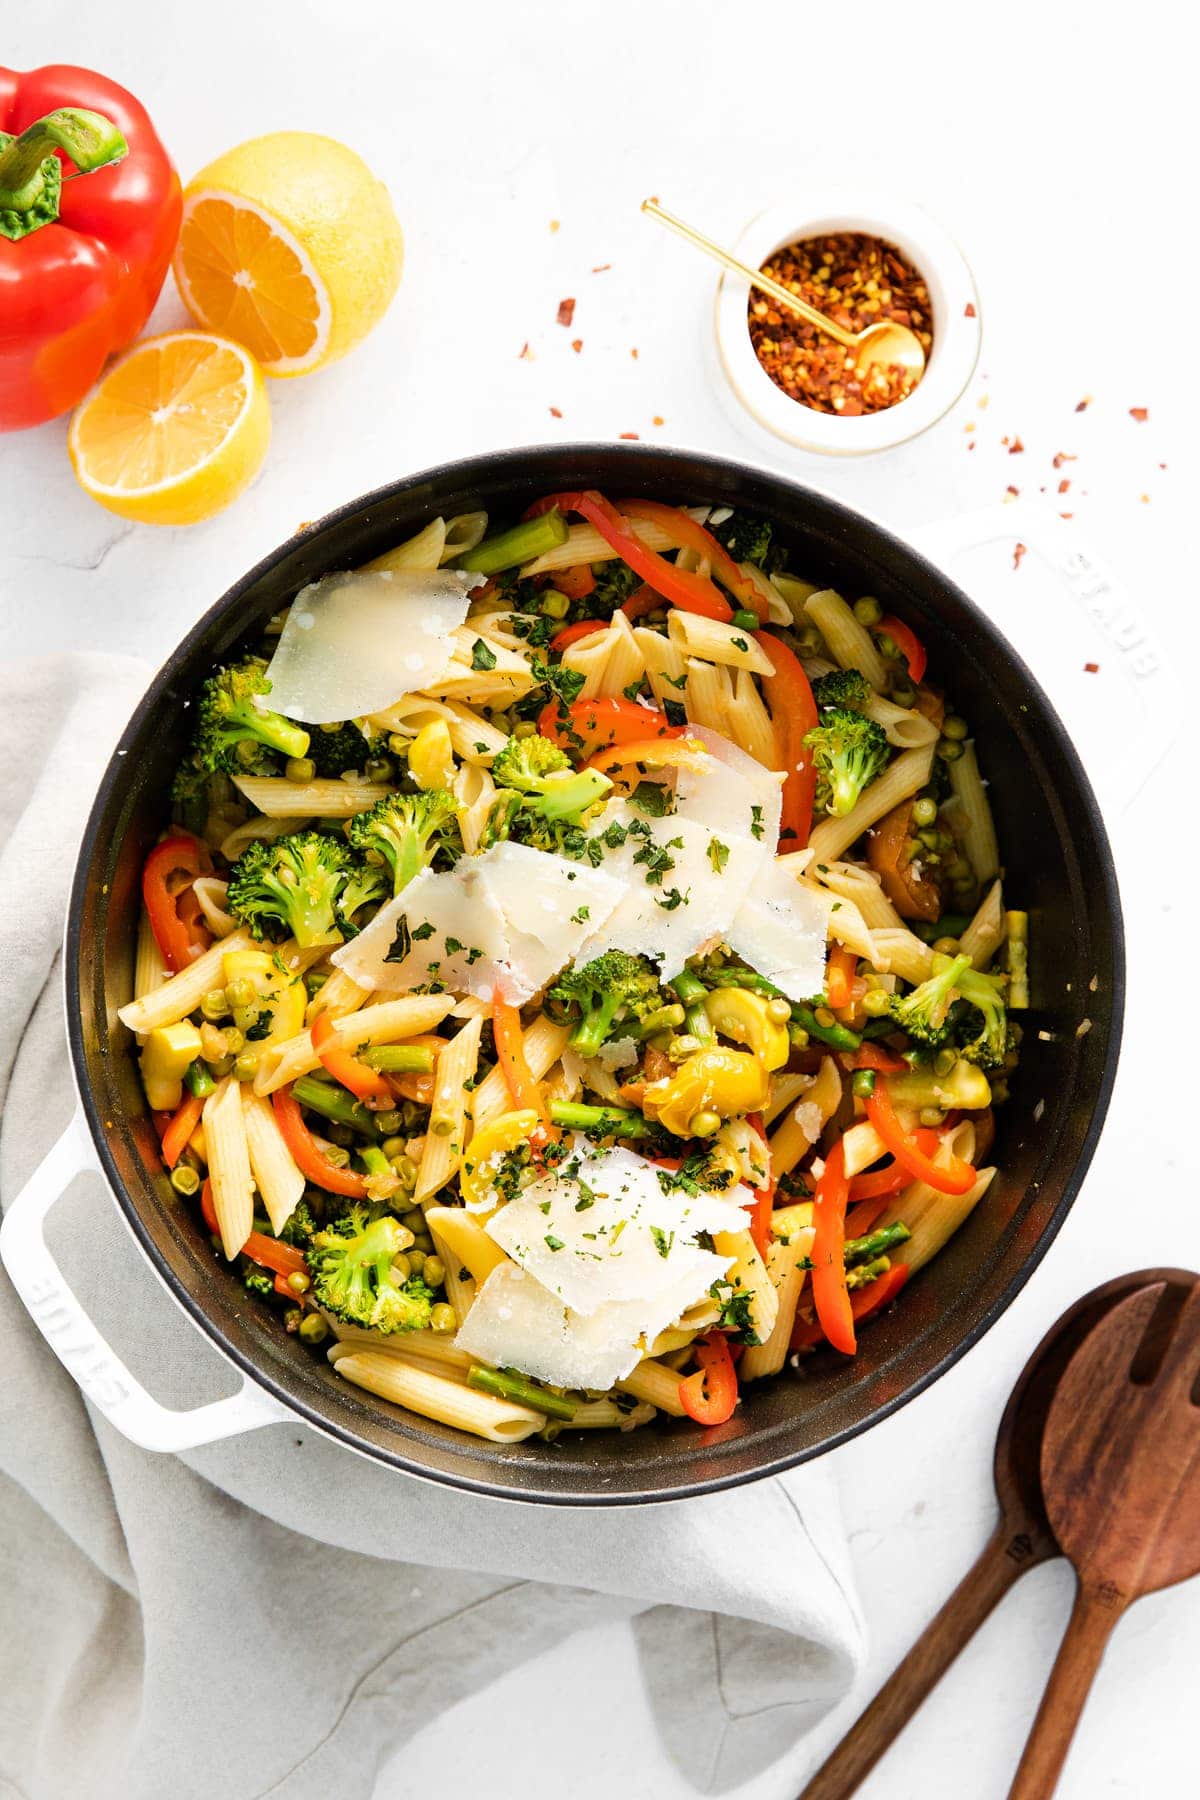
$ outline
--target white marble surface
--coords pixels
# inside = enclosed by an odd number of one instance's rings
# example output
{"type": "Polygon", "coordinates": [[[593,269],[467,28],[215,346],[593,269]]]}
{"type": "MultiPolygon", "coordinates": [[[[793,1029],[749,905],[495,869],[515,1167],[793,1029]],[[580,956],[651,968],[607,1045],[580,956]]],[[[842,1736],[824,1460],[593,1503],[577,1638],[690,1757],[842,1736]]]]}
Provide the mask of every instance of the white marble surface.
{"type": "MultiPolygon", "coordinates": [[[[646,191],[728,237],[760,206],[838,178],[919,198],[958,235],[978,275],[986,323],[981,374],[956,412],[924,441],[866,464],[835,465],[781,453],[781,464],[902,528],[1002,500],[1010,482],[1028,494],[1068,476],[1074,522],[1106,556],[1179,660],[1196,654],[1191,369],[1180,364],[1165,327],[1191,309],[1198,260],[1181,177],[1191,160],[1192,78],[1161,0],[1129,12],[1017,4],[991,16],[940,1],[913,14],[866,0],[832,28],[804,4],[536,3],[421,9],[375,0],[171,8],[118,0],[101,10],[47,0],[6,20],[5,58],[16,67],[67,59],[107,69],[145,98],[185,175],[234,141],[277,126],[321,129],[358,147],[390,185],[408,238],[408,270],[396,305],[371,341],[334,371],[272,389],[276,441],[257,487],[224,517],[186,532],[155,532],[114,521],[74,488],[60,424],[0,442],[0,655],[8,659],[74,643],[159,658],[223,588],[299,523],[366,488],[449,455],[509,444],[621,433],[742,453],[707,388],[701,352],[711,290],[707,270],[636,214],[646,191]],[[1108,324],[1107,307],[1140,301],[1161,329],[1108,324]],[[572,332],[554,324],[558,299],[579,300],[572,332]],[[1055,474],[1055,451],[1079,455],[1055,474]]],[[[1198,859],[1172,832],[1195,761],[1189,749],[1113,827],[1126,897],[1131,979],[1126,1048],[1108,1128],[1082,1196],[1051,1254],[1001,1323],[935,1389],[834,1459],[873,1643],[865,1688],[783,1764],[739,1792],[756,1800],[790,1796],[972,1558],[991,1526],[990,1446],[1005,1394],[1039,1333],[1076,1294],[1123,1267],[1200,1261],[1198,1166],[1185,1041],[1168,1039],[1173,963],[1188,969],[1190,908],[1163,869],[1198,859]]],[[[682,1800],[687,1790],[656,1747],[626,1630],[612,1627],[556,1652],[553,1667],[523,1669],[428,1727],[384,1785],[397,1795],[432,1786],[446,1800],[482,1793],[682,1800]]],[[[1000,1800],[1069,1607],[1069,1575],[1057,1565],[1027,1578],[862,1791],[868,1800],[1000,1800]]],[[[1189,1710],[1200,1637],[1196,1587],[1145,1601],[1124,1624],[1107,1660],[1061,1792],[1069,1800],[1195,1791],[1189,1710]]],[[[979,597],[1005,614],[1017,574],[994,561],[979,570],[979,597]]],[[[1037,669],[1038,643],[1024,621],[1019,646],[1037,669]]],[[[1113,742],[1125,732],[1119,697],[1109,722],[1113,742]]],[[[182,317],[169,291],[158,320],[182,317]]]]}

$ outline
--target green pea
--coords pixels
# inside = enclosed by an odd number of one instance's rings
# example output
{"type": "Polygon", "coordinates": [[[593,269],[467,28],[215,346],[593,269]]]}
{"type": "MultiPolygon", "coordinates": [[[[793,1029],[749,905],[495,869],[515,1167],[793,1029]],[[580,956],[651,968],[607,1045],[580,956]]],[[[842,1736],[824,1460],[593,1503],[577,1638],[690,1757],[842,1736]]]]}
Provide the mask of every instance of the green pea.
{"type": "Polygon", "coordinates": [[[960,954],[960,940],[952,936],[945,936],[934,941],[932,948],[936,954],[954,957],[960,954]]]}
{"type": "Polygon", "coordinates": [[[890,1009],[890,997],[886,990],[878,987],[874,987],[867,990],[862,997],[861,1003],[862,1009],[869,1017],[878,1018],[886,1016],[890,1009]]]}
{"type": "Polygon", "coordinates": [[[407,1253],[405,1259],[410,1273],[414,1276],[423,1276],[426,1259],[426,1252],[413,1248],[407,1253]]]}
{"type": "Polygon", "coordinates": [[[390,1161],[405,1154],[407,1141],[404,1137],[397,1135],[390,1135],[383,1140],[381,1148],[390,1161]]]}
{"type": "Polygon", "coordinates": [[[170,1181],[174,1190],[185,1197],[194,1195],[200,1187],[200,1179],[195,1169],[187,1164],[181,1162],[171,1173],[170,1181]]]}
{"type": "Polygon", "coordinates": [[[299,1326],[299,1335],[302,1340],[311,1345],[319,1345],[329,1336],[329,1328],[324,1318],[318,1313],[310,1312],[302,1320],[299,1326]]]}
{"type": "Polygon", "coordinates": [[[226,990],[222,988],[215,988],[207,992],[203,997],[201,1003],[201,1011],[204,1019],[214,1023],[223,1018],[230,1010],[226,990]]]}
{"type": "Polygon", "coordinates": [[[392,781],[394,773],[394,767],[391,761],[381,756],[376,756],[365,759],[363,771],[366,781],[382,784],[392,781]]]}
{"type": "Polygon", "coordinates": [[[910,684],[898,683],[892,687],[890,698],[901,707],[910,708],[914,705],[916,698],[916,690],[910,684]]]}
{"type": "Polygon", "coordinates": [[[328,1121],[325,1126],[324,1134],[331,1143],[340,1148],[348,1150],[355,1142],[355,1133],[351,1127],[334,1121],[328,1121]]]}
{"type": "Polygon", "coordinates": [[[879,601],[875,597],[865,596],[855,601],[853,605],[853,613],[858,622],[866,627],[870,627],[878,624],[883,615],[882,608],[879,601]]]}
{"type": "Polygon", "coordinates": [[[437,1288],[443,1286],[445,1279],[445,1268],[439,1257],[435,1255],[426,1257],[422,1273],[426,1285],[432,1288],[437,1288]]]}
{"type": "Polygon", "coordinates": [[[949,1075],[958,1060],[956,1052],[948,1046],[941,1049],[936,1053],[933,1066],[935,1075],[942,1077],[949,1075]]]}
{"type": "Polygon", "coordinates": [[[913,807],[913,821],[919,827],[929,827],[935,823],[938,812],[937,803],[931,798],[925,797],[917,800],[913,807]]]}
{"type": "Polygon", "coordinates": [[[258,1069],[258,1052],[251,1050],[244,1050],[236,1057],[233,1068],[234,1078],[240,1083],[253,1082],[258,1069]]]}
{"type": "Polygon", "coordinates": [[[250,1006],[257,998],[256,991],[253,983],[245,977],[238,977],[229,982],[225,990],[226,1011],[250,1006]]]}
{"type": "Polygon", "coordinates": [[[316,775],[316,765],[314,759],[307,757],[301,758],[289,758],[285,765],[285,773],[286,779],[293,783],[300,785],[306,784],[314,780],[316,775]]]}
{"type": "Polygon", "coordinates": [[[963,755],[964,747],[961,741],[943,737],[938,742],[936,749],[937,754],[943,761],[952,762],[957,760],[963,755]]]}
{"type": "Polygon", "coordinates": [[[868,1098],[874,1093],[876,1082],[876,1071],[869,1069],[861,1069],[855,1071],[852,1076],[851,1088],[854,1095],[861,1098],[868,1098]]]}
{"type": "Polygon", "coordinates": [[[969,733],[969,727],[966,721],[960,716],[951,714],[945,717],[942,726],[942,735],[951,740],[965,740],[969,733]]]}
{"type": "Polygon", "coordinates": [[[225,1050],[227,1055],[235,1057],[245,1048],[245,1037],[243,1032],[235,1026],[226,1027],[224,1032],[225,1050]]]}
{"type": "Polygon", "coordinates": [[[955,882],[966,883],[973,880],[973,873],[970,863],[961,856],[957,856],[950,861],[947,872],[951,880],[955,882]]]}
{"type": "Polygon", "coordinates": [[[376,1125],[388,1138],[399,1132],[402,1121],[399,1112],[395,1110],[380,1111],[374,1115],[376,1125]]]}
{"type": "Polygon", "coordinates": [[[310,1278],[304,1270],[296,1270],[287,1276],[287,1285],[294,1293],[303,1293],[307,1291],[310,1285],[310,1278]]]}
{"type": "Polygon", "coordinates": [[[417,1171],[416,1165],[408,1155],[402,1152],[389,1158],[390,1163],[403,1188],[411,1191],[415,1186],[417,1171]]]}
{"type": "Polygon", "coordinates": [[[695,1114],[690,1121],[690,1130],[693,1135],[700,1137],[712,1136],[720,1129],[721,1121],[720,1115],[711,1109],[703,1109],[695,1114]]]}
{"type": "Polygon", "coordinates": [[[516,725],[512,735],[519,739],[527,738],[537,735],[537,727],[535,722],[531,720],[520,720],[516,725]]]}
{"type": "Polygon", "coordinates": [[[734,611],[730,623],[737,629],[741,631],[753,631],[758,629],[760,622],[756,613],[752,610],[739,608],[734,611]]]}
{"type": "Polygon", "coordinates": [[[411,1275],[420,1272],[413,1269],[411,1256],[404,1253],[399,1253],[392,1258],[391,1269],[395,1281],[401,1284],[409,1280],[411,1275]]]}
{"type": "Polygon", "coordinates": [[[430,1323],[432,1330],[440,1334],[448,1334],[454,1332],[457,1328],[458,1321],[455,1309],[452,1305],[442,1302],[434,1305],[431,1310],[430,1323]]]}
{"type": "Polygon", "coordinates": [[[881,655],[886,659],[897,660],[900,654],[898,647],[889,634],[879,634],[876,640],[881,655]]]}
{"type": "Polygon", "coordinates": [[[296,1334],[299,1330],[303,1315],[299,1308],[290,1308],[283,1314],[283,1322],[285,1330],[290,1334],[296,1334]]]}
{"type": "Polygon", "coordinates": [[[923,1107],[919,1113],[919,1122],[923,1127],[935,1128],[943,1124],[945,1119],[945,1114],[943,1110],[935,1107],[923,1107]]]}
{"type": "Polygon", "coordinates": [[[415,1234],[413,1248],[427,1256],[434,1253],[434,1246],[432,1237],[426,1230],[415,1234]]]}
{"type": "Polygon", "coordinates": [[[415,1235],[422,1233],[425,1229],[425,1219],[423,1210],[418,1207],[405,1212],[402,1216],[402,1224],[415,1235]]]}

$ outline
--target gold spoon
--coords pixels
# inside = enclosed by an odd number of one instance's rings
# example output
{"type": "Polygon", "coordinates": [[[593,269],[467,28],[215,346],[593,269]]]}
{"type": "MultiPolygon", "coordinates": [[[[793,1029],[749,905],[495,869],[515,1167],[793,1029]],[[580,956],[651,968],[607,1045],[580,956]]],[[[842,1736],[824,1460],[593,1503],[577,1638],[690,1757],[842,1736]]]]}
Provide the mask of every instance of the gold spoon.
{"type": "Polygon", "coordinates": [[[854,353],[855,368],[863,378],[879,365],[903,369],[914,386],[923,374],[926,360],[924,347],[908,327],[886,319],[855,333],[837,324],[765,274],[738,260],[728,251],[654,202],[647,198],[640,208],[760,290],[854,353]]]}

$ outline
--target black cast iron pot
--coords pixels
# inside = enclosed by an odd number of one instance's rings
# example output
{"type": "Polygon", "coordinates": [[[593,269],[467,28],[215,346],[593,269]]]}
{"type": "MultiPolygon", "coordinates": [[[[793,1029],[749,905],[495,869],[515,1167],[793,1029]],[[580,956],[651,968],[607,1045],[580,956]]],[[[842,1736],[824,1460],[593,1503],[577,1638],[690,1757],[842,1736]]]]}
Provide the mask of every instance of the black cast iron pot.
{"type": "Polygon", "coordinates": [[[777,1472],[846,1441],[921,1392],[978,1340],[1017,1294],[1058,1231],[1089,1164],[1108,1102],[1120,1037],[1124,966],[1119,897],[1108,843],[1087,777],[1055,711],[1026,668],[988,619],[934,567],[874,523],[819,493],[728,460],[648,448],[586,445],[522,450],[464,460],[396,482],[337,510],[266,558],[211,609],[168,660],[135,713],[106,772],[84,837],[71,900],[66,977],[71,1051],[88,1123],[115,1197],[152,1266],[201,1330],[239,1367],[305,1421],[357,1451],[407,1472],[498,1496],[550,1503],[628,1503],[693,1495],[777,1472]],[[193,1211],[165,1184],[130,1037],[115,1016],[131,992],[141,862],[164,822],[166,786],[183,747],[181,698],[191,695],[207,671],[318,575],[363,563],[434,518],[483,507],[502,520],[545,493],[587,487],[679,503],[728,503],[770,516],[795,568],[855,596],[868,592],[912,622],[979,739],[1012,899],[1030,912],[1032,1025],[1027,1034],[1010,1104],[1000,1111],[996,1152],[1000,1172],[989,1194],[944,1252],[909,1284],[898,1307],[865,1330],[855,1360],[824,1350],[796,1371],[750,1387],[733,1420],[713,1431],[665,1418],[634,1433],[566,1434],[553,1444],[492,1445],[418,1419],[339,1380],[325,1360],[282,1332],[211,1252],[193,1211]],[[1092,1029],[1076,1035],[1085,1011],[1092,1029]]]}

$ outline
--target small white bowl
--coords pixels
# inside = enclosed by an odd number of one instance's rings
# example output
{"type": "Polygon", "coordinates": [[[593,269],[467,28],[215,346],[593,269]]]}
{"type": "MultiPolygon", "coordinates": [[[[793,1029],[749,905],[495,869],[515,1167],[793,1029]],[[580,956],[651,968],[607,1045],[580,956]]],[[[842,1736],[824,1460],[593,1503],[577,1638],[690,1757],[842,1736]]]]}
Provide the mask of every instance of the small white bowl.
{"type": "Polygon", "coordinates": [[[818,204],[803,212],[794,205],[774,206],[751,220],[732,249],[741,261],[757,269],[776,251],[796,241],[835,232],[854,232],[874,236],[894,245],[916,268],[927,283],[932,311],[933,345],[922,381],[904,401],[878,412],[851,417],[817,411],[789,397],[763,370],[752,344],[747,321],[748,291],[745,280],[726,272],[718,281],[715,312],[716,362],[725,399],[740,426],[756,426],[802,449],[832,455],[854,456],[881,451],[910,440],[939,420],[961,396],[976,366],[982,337],[979,299],[969,266],[953,239],[919,207],[905,202],[881,201],[864,205],[860,196],[834,193],[818,196],[818,204]]]}

